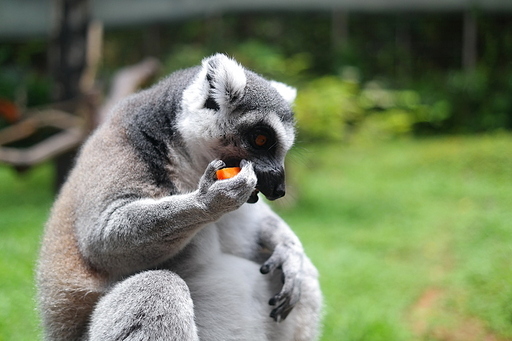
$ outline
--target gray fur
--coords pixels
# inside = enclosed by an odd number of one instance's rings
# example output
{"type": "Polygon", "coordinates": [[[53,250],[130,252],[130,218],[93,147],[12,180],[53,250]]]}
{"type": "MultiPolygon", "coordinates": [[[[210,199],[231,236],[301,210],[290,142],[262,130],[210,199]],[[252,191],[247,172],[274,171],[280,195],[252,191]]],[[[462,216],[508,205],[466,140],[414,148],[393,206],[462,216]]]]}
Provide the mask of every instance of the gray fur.
{"type": "Polygon", "coordinates": [[[315,340],[319,333],[321,297],[316,270],[304,253],[301,243],[287,225],[262,201],[255,203],[255,187],[271,200],[284,195],[284,157],[294,140],[293,117],[289,104],[294,97],[294,90],[282,84],[265,80],[223,55],[215,55],[203,61],[202,66],[174,73],[153,87],[128,98],[115,107],[109,118],[86,142],[68,179],[55,203],[45,230],[37,274],[39,303],[46,340],[315,340]],[[226,165],[239,164],[243,170],[231,180],[216,180],[215,172],[226,165]],[[262,148],[252,144],[252,136],[263,133],[268,134],[271,144],[262,148]]]}

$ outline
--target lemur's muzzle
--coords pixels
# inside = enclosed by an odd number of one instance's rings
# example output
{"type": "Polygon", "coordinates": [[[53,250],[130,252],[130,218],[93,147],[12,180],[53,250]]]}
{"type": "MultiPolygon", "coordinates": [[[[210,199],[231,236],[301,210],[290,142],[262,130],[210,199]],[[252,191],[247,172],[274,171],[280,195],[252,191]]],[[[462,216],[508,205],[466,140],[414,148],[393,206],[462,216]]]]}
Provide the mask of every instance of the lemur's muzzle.
{"type": "Polygon", "coordinates": [[[285,194],[285,177],[284,168],[281,167],[268,170],[260,171],[256,169],[256,173],[258,180],[256,187],[260,192],[264,194],[267,199],[271,200],[275,200],[284,196],[285,194]]]}

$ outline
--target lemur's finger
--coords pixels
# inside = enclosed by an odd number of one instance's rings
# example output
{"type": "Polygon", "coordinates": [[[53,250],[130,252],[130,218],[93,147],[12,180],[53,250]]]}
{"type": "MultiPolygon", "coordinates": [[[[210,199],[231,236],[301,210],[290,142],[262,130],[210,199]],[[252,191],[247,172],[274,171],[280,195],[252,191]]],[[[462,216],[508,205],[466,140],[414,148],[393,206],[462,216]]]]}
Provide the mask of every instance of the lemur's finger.
{"type": "Polygon", "coordinates": [[[225,161],[220,160],[216,159],[218,160],[211,161],[207,167],[200,181],[200,183],[199,188],[201,192],[206,193],[209,188],[216,180],[217,179],[216,174],[217,170],[218,170],[226,166],[224,162],[225,161]]]}
{"type": "Polygon", "coordinates": [[[278,266],[277,262],[274,261],[274,259],[270,258],[261,266],[260,271],[263,274],[267,274],[273,272],[278,266]]]}
{"type": "Polygon", "coordinates": [[[252,162],[251,162],[244,159],[240,161],[240,165],[241,171],[242,176],[247,175],[245,176],[249,176],[254,179],[257,180],[254,170],[252,162]]]}
{"type": "Polygon", "coordinates": [[[254,171],[254,170],[253,166],[251,162],[246,160],[241,160],[240,165],[241,170],[239,174],[235,178],[235,180],[242,181],[243,178],[243,182],[247,184],[251,187],[251,191],[256,185],[257,181],[257,177],[254,171]]]}
{"type": "Polygon", "coordinates": [[[259,271],[263,274],[273,273],[273,271],[282,265],[283,261],[280,254],[278,252],[274,252],[261,267],[259,271]]]}
{"type": "Polygon", "coordinates": [[[283,286],[282,290],[277,294],[269,300],[269,305],[274,305],[278,304],[282,301],[288,301],[290,305],[294,306],[300,299],[301,293],[300,291],[301,281],[300,279],[293,280],[289,279],[283,286]]]}
{"type": "Polygon", "coordinates": [[[277,305],[277,307],[273,309],[270,315],[277,323],[285,319],[300,299],[300,290],[295,290],[292,292],[286,292],[282,291],[271,299],[269,302],[270,305],[277,305]]]}
{"type": "Polygon", "coordinates": [[[243,168],[241,169],[252,166],[252,163],[244,159],[243,158],[240,162],[240,168],[243,168]]]}
{"type": "Polygon", "coordinates": [[[265,262],[260,269],[260,272],[263,274],[272,273],[274,270],[283,266],[286,261],[287,270],[285,269],[284,273],[290,273],[290,270],[296,269],[300,269],[301,265],[299,264],[300,260],[293,256],[298,255],[298,251],[293,249],[289,245],[281,243],[276,246],[272,254],[265,262]]]}
{"type": "Polygon", "coordinates": [[[205,174],[207,174],[210,178],[214,178],[215,180],[214,174],[215,176],[216,171],[222,168],[226,167],[226,165],[224,161],[217,159],[212,161],[211,161],[207,167],[205,174]],[[211,177],[208,175],[212,175],[211,177]]]}

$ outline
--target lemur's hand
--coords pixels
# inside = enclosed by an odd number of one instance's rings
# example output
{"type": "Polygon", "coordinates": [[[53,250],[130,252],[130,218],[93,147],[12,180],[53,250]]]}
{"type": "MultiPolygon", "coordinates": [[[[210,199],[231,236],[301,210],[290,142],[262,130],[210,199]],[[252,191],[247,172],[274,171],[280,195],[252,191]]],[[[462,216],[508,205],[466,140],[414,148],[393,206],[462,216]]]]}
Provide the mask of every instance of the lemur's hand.
{"type": "Polygon", "coordinates": [[[282,270],[282,278],[283,286],[280,292],[270,299],[269,305],[275,306],[270,315],[277,323],[285,319],[299,300],[301,295],[301,287],[303,272],[303,260],[304,254],[302,248],[295,245],[282,243],[278,244],[271,256],[263,265],[259,271],[263,274],[271,273],[278,269],[282,270]]]}
{"type": "Polygon", "coordinates": [[[257,178],[251,163],[245,160],[240,161],[241,172],[229,179],[221,180],[217,180],[216,171],[226,166],[222,160],[215,160],[210,163],[204,173],[200,181],[198,192],[199,196],[198,200],[212,213],[225,213],[237,209],[248,200],[254,190],[257,183],[257,178]]]}

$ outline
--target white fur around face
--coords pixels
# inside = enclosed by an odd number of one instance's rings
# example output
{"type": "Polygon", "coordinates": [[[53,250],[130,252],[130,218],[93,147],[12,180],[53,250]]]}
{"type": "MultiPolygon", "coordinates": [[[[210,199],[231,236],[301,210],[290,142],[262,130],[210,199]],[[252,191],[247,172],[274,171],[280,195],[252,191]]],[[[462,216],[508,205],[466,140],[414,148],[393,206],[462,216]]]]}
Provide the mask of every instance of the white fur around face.
{"type": "Polygon", "coordinates": [[[246,78],[244,70],[237,62],[222,54],[216,54],[214,56],[204,59],[202,63],[202,68],[194,80],[185,90],[183,94],[181,116],[178,120],[178,127],[180,131],[184,136],[186,141],[198,141],[212,137],[219,133],[215,130],[219,125],[218,120],[226,116],[229,112],[232,101],[243,96],[246,84],[246,78]],[[205,107],[205,103],[208,97],[212,97],[219,106],[218,113],[213,110],[205,107]]]}
{"type": "Polygon", "coordinates": [[[229,107],[232,100],[235,100],[242,97],[247,81],[243,67],[235,61],[222,54],[217,54],[213,56],[205,59],[202,62],[203,69],[206,69],[207,75],[211,77],[211,85],[210,93],[221,109],[224,107],[229,107]]]}
{"type": "Polygon", "coordinates": [[[268,124],[272,127],[275,132],[277,136],[277,141],[279,141],[280,150],[279,151],[283,158],[288,151],[293,145],[295,137],[295,132],[293,126],[289,125],[284,125],[281,119],[276,115],[271,115],[268,119],[268,124]]]}
{"type": "Polygon", "coordinates": [[[297,90],[294,88],[283,83],[272,80],[270,83],[278,92],[290,105],[293,104],[297,94],[297,90]]]}
{"type": "Polygon", "coordinates": [[[229,108],[232,101],[242,97],[244,92],[247,81],[243,67],[235,61],[222,54],[217,54],[202,61],[202,68],[194,80],[185,90],[183,96],[183,101],[184,109],[190,111],[191,114],[205,108],[205,101],[210,95],[219,106],[221,111],[229,108]]]}
{"type": "Polygon", "coordinates": [[[213,110],[204,107],[205,101],[208,96],[209,86],[206,80],[206,70],[202,69],[198,74],[194,81],[184,90],[182,101],[182,109],[177,120],[177,129],[182,135],[184,140],[187,145],[187,149],[192,152],[191,155],[198,155],[195,150],[203,150],[208,149],[206,145],[211,137],[215,132],[211,130],[217,128],[216,118],[213,110]]]}
{"type": "Polygon", "coordinates": [[[220,135],[219,127],[223,126],[221,121],[229,114],[231,107],[231,103],[237,99],[242,97],[246,86],[246,78],[244,70],[237,62],[222,54],[218,54],[202,60],[202,68],[196,77],[183,93],[181,117],[177,120],[178,124],[178,129],[183,136],[185,141],[195,141],[187,146],[193,155],[202,155],[213,147],[209,145],[214,137],[220,135]],[[205,107],[206,100],[210,97],[220,106],[218,111],[211,109],[205,107]]]}

